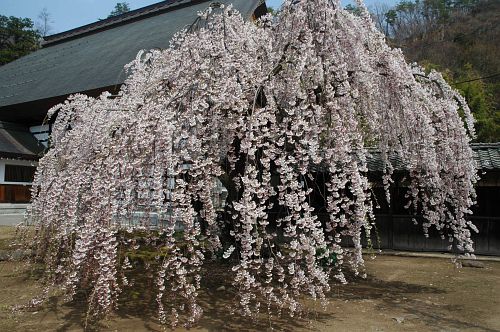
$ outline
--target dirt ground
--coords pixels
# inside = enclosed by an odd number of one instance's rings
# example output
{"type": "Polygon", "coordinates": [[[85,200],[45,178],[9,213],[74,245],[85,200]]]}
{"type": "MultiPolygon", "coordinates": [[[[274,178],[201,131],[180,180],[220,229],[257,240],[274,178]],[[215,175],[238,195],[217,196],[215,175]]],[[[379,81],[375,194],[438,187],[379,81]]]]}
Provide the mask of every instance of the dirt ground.
{"type": "MultiPolygon", "coordinates": [[[[408,331],[500,331],[500,262],[483,262],[484,268],[463,267],[458,269],[448,259],[392,256],[381,255],[373,259],[367,258],[367,279],[354,281],[346,285],[334,285],[329,295],[330,303],[326,311],[310,303],[310,319],[292,319],[286,316],[280,318],[244,319],[230,315],[228,307],[232,305],[232,295],[227,290],[215,291],[221,279],[213,278],[214,284],[201,294],[201,303],[205,311],[203,319],[190,331],[408,331]]],[[[21,263],[1,261],[0,266],[0,331],[82,331],[83,308],[73,305],[60,305],[57,300],[51,301],[38,311],[25,312],[13,314],[11,309],[15,305],[25,303],[37,293],[38,289],[35,280],[21,263]]],[[[101,324],[100,331],[162,331],[154,318],[155,309],[144,305],[145,300],[140,296],[134,296],[123,305],[118,313],[101,324]]],[[[5,248],[13,233],[12,228],[0,227],[0,250],[5,248]]]]}

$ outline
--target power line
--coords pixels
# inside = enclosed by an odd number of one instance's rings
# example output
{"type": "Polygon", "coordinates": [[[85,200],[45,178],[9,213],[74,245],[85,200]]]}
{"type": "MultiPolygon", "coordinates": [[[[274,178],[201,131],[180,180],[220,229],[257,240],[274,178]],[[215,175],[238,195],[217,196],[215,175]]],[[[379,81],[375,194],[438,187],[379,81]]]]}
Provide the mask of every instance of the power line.
{"type": "Polygon", "coordinates": [[[483,77],[476,78],[459,82],[455,82],[451,84],[453,85],[457,85],[459,84],[471,82],[480,80],[487,79],[495,77],[500,76],[500,73],[497,73],[495,74],[483,77]]]}

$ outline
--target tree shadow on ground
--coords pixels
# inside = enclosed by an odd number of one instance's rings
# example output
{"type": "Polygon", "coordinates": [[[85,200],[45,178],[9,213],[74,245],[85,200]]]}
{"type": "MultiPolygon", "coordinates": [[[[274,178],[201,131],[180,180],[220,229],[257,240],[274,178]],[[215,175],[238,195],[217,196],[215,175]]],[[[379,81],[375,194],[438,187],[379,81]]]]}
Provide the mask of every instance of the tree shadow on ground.
{"type": "MultiPolygon", "coordinates": [[[[417,298],[432,295],[446,294],[445,290],[432,286],[426,286],[398,281],[385,281],[369,275],[366,279],[350,278],[350,282],[346,285],[332,284],[332,291],[327,295],[331,301],[352,301],[371,300],[378,310],[405,317],[414,316],[431,328],[438,326],[447,329],[462,329],[467,328],[485,331],[495,331],[490,329],[454,318],[445,313],[464,309],[459,305],[439,304],[417,298]]],[[[206,267],[203,272],[202,287],[199,297],[199,303],[204,311],[203,318],[193,327],[203,328],[209,331],[267,331],[271,330],[290,331],[311,329],[309,322],[324,323],[336,320],[335,313],[330,310],[323,311],[319,305],[314,309],[310,301],[306,301],[309,311],[301,317],[290,318],[286,311],[280,316],[269,317],[266,309],[257,317],[244,317],[231,313],[237,306],[237,295],[231,285],[231,275],[229,267],[215,263],[206,267]]],[[[87,331],[114,330],[162,331],[162,327],[158,324],[156,297],[154,281],[149,271],[138,271],[134,279],[135,285],[124,290],[117,311],[107,320],[87,325],[87,331]]],[[[59,325],[56,331],[66,331],[85,328],[86,294],[80,293],[69,303],[62,303],[61,298],[51,297],[45,306],[42,319],[55,319],[59,325]]]]}
{"type": "Polygon", "coordinates": [[[399,299],[405,295],[424,293],[427,294],[444,294],[445,291],[436,287],[408,283],[400,281],[390,281],[379,279],[373,276],[368,276],[365,278],[358,278],[348,277],[349,283],[345,285],[334,285],[331,295],[346,300],[360,300],[365,299],[382,300],[399,299]],[[339,291],[335,293],[336,288],[339,291]]]}
{"type": "Polygon", "coordinates": [[[266,301],[262,302],[262,313],[256,316],[250,317],[245,317],[231,312],[238,308],[237,292],[230,285],[231,277],[230,268],[226,269],[221,269],[214,266],[208,269],[208,275],[205,276],[204,291],[200,295],[200,304],[204,310],[204,315],[198,325],[210,331],[269,331],[273,330],[282,331],[294,331],[298,329],[307,329],[311,320],[322,322],[335,319],[333,315],[318,308],[311,308],[307,306],[307,312],[304,312],[299,316],[293,318],[285,311],[280,315],[276,315],[277,310],[272,312],[272,316],[268,315],[266,301]],[[220,289],[223,285],[225,289],[220,289]]]}
{"type": "Polygon", "coordinates": [[[437,287],[414,284],[398,281],[390,281],[382,280],[369,275],[366,279],[358,279],[352,280],[348,285],[335,285],[331,296],[343,300],[377,300],[376,310],[388,312],[403,318],[408,317],[418,320],[431,328],[441,327],[448,330],[453,329],[473,329],[483,331],[497,331],[492,329],[462,320],[455,318],[447,317],[446,313],[463,312],[465,306],[461,305],[442,304],[426,300],[411,297],[418,295],[433,295],[446,294],[446,291],[437,287]]]}
{"type": "MultiPolygon", "coordinates": [[[[287,314],[268,316],[266,307],[263,313],[252,317],[244,317],[232,313],[232,309],[237,307],[236,292],[231,285],[230,265],[211,264],[203,270],[202,285],[198,299],[200,305],[204,311],[202,317],[193,328],[201,328],[211,331],[265,331],[269,330],[292,331],[299,329],[307,329],[308,325],[311,320],[324,322],[334,319],[333,315],[320,309],[310,309],[301,317],[292,318],[287,314]],[[224,285],[224,290],[219,288],[224,285]]],[[[156,286],[153,279],[146,271],[139,271],[134,279],[134,287],[127,289],[122,293],[118,308],[109,320],[95,323],[86,327],[86,331],[97,331],[130,321],[136,329],[151,331],[163,331],[157,320],[156,286]]],[[[64,323],[56,331],[68,331],[77,328],[85,328],[86,301],[84,295],[76,296],[74,300],[68,303],[61,304],[57,298],[51,298],[45,309],[52,314],[56,314],[64,323]]]]}

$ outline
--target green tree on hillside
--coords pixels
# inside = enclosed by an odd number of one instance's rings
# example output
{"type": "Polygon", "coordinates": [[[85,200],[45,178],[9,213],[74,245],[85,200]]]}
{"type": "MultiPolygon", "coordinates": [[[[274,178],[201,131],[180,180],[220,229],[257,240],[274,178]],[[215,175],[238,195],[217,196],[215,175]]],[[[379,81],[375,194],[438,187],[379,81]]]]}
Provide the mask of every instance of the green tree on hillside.
{"type": "Polygon", "coordinates": [[[277,10],[270,6],[267,6],[267,12],[272,15],[275,16],[277,14],[277,10]]]}
{"type": "Polygon", "coordinates": [[[345,6],[345,10],[346,10],[354,14],[355,15],[361,15],[362,11],[362,9],[355,5],[349,4],[345,6]]]}
{"type": "Polygon", "coordinates": [[[462,73],[457,79],[457,84],[454,85],[466,99],[471,109],[473,110],[476,121],[477,141],[482,142],[492,142],[500,140],[500,112],[495,108],[494,90],[493,86],[480,79],[476,79],[481,76],[478,71],[474,70],[470,64],[467,63],[462,73]]]}
{"type": "Polygon", "coordinates": [[[378,28],[385,33],[391,45],[402,49],[408,61],[417,62],[429,69],[433,68],[447,73],[446,78],[450,84],[460,91],[466,98],[476,119],[477,142],[500,142],[500,71],[500,43],[500,32],[497,15],[500,11],[500,1],[496,0],[402,0],[392,8],[375,8],[374,15],[378,28]]]}
{"type": "Polygon", "coordinates": [[[9,17],[0,15],[0,65],[6,64],[32,52],[39,48],[40,35],[36,30],[32,21],[28,18],[20,18],[11,16],[9,17]]]}
{"type": "Polygon", "coordinates": [[[126,2],[120,2],[115,5],[114,9],[108,16],[108,18],[126,13],[130,11],[130,7],[128,3],[126,2]]]}

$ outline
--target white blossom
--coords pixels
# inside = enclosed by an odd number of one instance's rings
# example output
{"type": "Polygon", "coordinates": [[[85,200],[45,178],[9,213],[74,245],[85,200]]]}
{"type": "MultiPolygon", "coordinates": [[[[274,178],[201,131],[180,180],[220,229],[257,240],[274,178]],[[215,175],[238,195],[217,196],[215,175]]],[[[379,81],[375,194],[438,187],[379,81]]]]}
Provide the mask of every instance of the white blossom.
{"type": "Polygon", "coordinates": [[[63,286],[71,296],[83,287],[90,287],[89,313],[108,313],[116,304],[124,279],[117,275],[133,268],[127,259],[120,264],[119,253],[153,247],[157,252],[155,279],[160,322],[190,325],[203,313],[197,302],[203,262],[226,247],[222,257],[232,256],[233,281],[242,315],[258,312],[263,298],[269,307],[287,310],[292,316],[301,308],[299,300],[303,294],[325,301],[331,279],[346,282],[343,272],[348,268],[363,276],[362,236],[369,236],[373,221],[372,200],[367,163],[371,149],[379,149],[384,165],[383,183],[388,196],[397,157],[408,170],[408,208],[422,215],[424,233],[433,227],[467,253],[473,253],[471,234],[476,229],[467,219],[475,199],[476,168],[468,142],[474,136],[473,119],[465,101],[437,72],[426,73],[421,67],[407,64],[400,50],[389,48],[364,11],[360,17],[343,10],[339,0],[286,1],[276,20],[267,16],[257,22],[246,22],[231,7],[211,9],[200,14],[196,27],[177,33],[168,49],[142,52],[127,67],[129,75],[117,97],[106,93],[95,99],[78,93],[48,112],[55,119],[49,150],[39,163],[33,186],[33,200],[29,211],[37,232],[31,244],[47,267],[47,279],[55,287],[63,286]],[[219,176],[231,193],[223,216],[219,218],[212,201],[213,180],[219,176]],[[326,180],[325,209],[328,219],[321,221],[310,199],[319,176],[326,180]],[[147,238],[147,246],[132,239],[136,231],[147,238]],[[351,240],[355,248],[342,248],[342,239],[351,240]],[[334,255],[337,261],[324,265],[320,262],[334,255]],[[176,224],[182,225],[183,233],[176,235],[176,224]]]}

